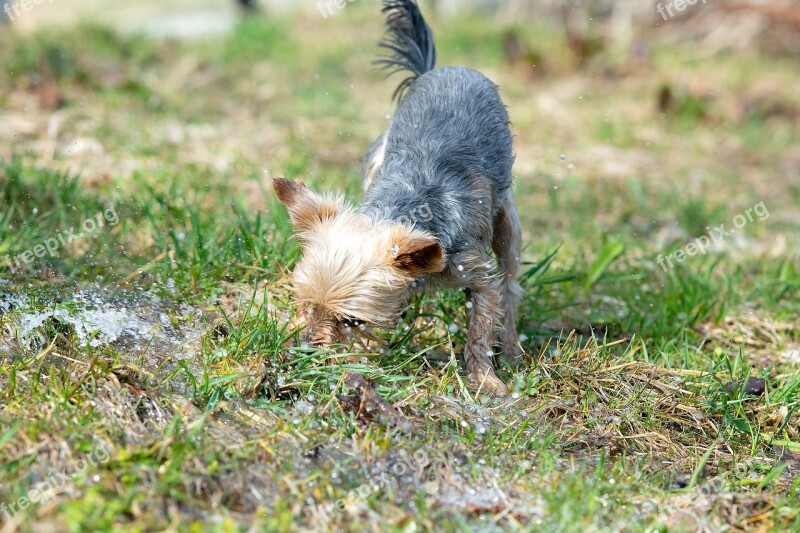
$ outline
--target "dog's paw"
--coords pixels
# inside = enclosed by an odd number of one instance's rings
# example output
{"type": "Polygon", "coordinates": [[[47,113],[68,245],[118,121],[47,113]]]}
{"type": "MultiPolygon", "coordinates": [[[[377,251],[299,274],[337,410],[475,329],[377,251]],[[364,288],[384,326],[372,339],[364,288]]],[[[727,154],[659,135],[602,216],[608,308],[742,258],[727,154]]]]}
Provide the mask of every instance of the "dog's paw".
{"type": "Polygon", "coordinates": [[[490,394],[504,397],[508,396],[509,392],[506,386],[496,375],[491,369],[487,372],[483,373],[473,373],[471,376],[471,381],[478,387],[478,394],[490,394]]]}

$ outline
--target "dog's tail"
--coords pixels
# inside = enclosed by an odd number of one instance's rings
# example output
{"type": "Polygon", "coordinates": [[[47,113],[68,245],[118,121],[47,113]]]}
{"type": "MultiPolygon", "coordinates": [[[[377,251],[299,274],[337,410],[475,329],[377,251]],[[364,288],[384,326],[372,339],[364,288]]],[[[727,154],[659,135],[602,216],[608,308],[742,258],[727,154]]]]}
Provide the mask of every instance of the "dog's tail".
{"type": "Polygon", "coordinates": [[[393,99],[400,100],[418,77],[435,68],[436,58],[436,52],[432,32],[423,17],[415,0],[384,0],[382,12],[387,14],[387,34],[378,46],[388,50],[390,54],[376,61],[377,65],[391,70],[389,75],[408,70],[412,75],[403,80],[393,94],[393,99]]]}

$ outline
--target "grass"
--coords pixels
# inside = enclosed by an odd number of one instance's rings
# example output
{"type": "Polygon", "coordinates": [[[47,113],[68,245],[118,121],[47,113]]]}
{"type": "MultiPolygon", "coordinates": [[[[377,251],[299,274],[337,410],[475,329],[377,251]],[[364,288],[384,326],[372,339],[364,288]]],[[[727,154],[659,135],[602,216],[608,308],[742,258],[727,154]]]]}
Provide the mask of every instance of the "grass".
{"type": "MultiPolygon", "coordinates": [[[[499,42],[507,30],[482,20],[436,21],[443,63],[464,63],[486,71],[503,87],[517,138],[516,188],[526,240],[521,329],[528,356],[524,367],[501,369],[514,395],[506,402],[492,401],[465,386],[458,357],[465,341],[464,295],[457,292],[424,296],[374,350],[350,360],[328,351],[283,347],[292,310],[285,278],[299,254],[285,214],[270,192],[271,176],[301,177],[315,187],[358,195],[357,165],[366,145],[385,128],[393,84],[369,69],[381,28],[374,13],[355,5],[335,20],[249,20],[218,42],[194,44],[159,43],[91,27],[30,36],[0,35],[0,120],[19,130],[0,151],[0,257],[15,257],[113,207],[119,219],[14,269],[1,264],[0,306],[0,519],[10,530],[268,529],[491,530],[495,529],[675,531],[705,529],[798,529],[800,375],[797,370],[800,267],[797,250],[797,121],[790,117],[728,114],[731,101],[758,96],[765,85],[786,106],[796,105],[798,80],[786,60],[746,55],[709,57],[689,46],[664,48],[656,39],[646,64],[627,74],[603,78],[603,55],[583,70],[556,69],[534,82],[496,46],[475,47],[474,35],[499,42]],[[770,217],[748,223],[712,251],[663,270],[657,261],[763,201],[770,217]],[[703,77],[717,92],[707,101],[685,86],[677,109],[661,115],[654,105],[661,85],[685,77],[703,77]],[[350,372],[363,374],[391,407],[386,418],[358,408],[346,384],[350,372]],[[43,501],[21,507],[31,490],[45,490],[43,501]],[[741,73],[759,71],[760,85],[741,73]],[[766,381],[753,393],[754,377],[766,381]]],[[[525,39],[547,58],[568,54],[559,31],[543,27],[541,40],[525,39]]]]}

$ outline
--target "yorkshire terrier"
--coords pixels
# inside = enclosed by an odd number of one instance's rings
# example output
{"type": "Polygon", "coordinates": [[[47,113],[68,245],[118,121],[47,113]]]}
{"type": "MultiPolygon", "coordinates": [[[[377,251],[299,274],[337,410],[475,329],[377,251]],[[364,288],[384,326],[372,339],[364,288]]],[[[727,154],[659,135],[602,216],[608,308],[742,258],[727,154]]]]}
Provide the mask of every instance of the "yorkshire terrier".
{"type": "Polygon", "coordinates": [[[317,347],[346,341],[350,334],[365,335],[374,327],[386,327],[397,321],[413,290],[464,289],[467,296],[468,339],[464,356],[468,372],[481,386],[502,393],[507,390],[493,368],[495,332],[505,357],[515,362],[522,355],[516,329],[520,289],[516,276],[520,260],[521,230],[511,188],[514,157],[508,116],[495,84],[478,72],[465,67],[435,68],[436,54],[432,33],[414,0],[384,0],[383,12],[387,14],[387,35],[380,45],[391,53],[377,62],[386,68],[412,73],[400,85],[393,96],[400,102],[387,131],[370,145],[362,167],[364,200],[354,207],[341,196],[315,194],[300,181],[274,179],[275,194],[286,207],[302,245],[302,257],[289,278],[298,309],[293,327],[303,328],[302,337],[317,347]]]}

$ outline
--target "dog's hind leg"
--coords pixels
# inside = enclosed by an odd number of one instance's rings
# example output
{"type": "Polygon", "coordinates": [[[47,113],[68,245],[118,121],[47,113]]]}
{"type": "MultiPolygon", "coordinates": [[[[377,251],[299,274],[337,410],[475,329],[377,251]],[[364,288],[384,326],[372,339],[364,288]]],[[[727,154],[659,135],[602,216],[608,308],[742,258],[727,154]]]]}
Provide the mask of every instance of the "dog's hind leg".
{"type": "Polygon", "coordinates": [[[377,138],[369,147],[363,161],[361,170],[362,174],[362,181],[363,191],[366,192],[372,184],[379,169],[383,162],[385,153],[387,136],[384,134],[377,138]]]}
{"type": "Polygon", "coordinates": [[[511,191],[510,189],[507,196],[495,220],[492,247],[499,263],[499,270],[502,277],[501,294],[501,307],[503,315],[503,326],[500,330],[499,339],[503,349],[503,356],[510,362],[517,363],[523,354],[517,333],[518,309],[522,290],[517,280],[517,274],[520,263],[521,245],[521,227],[511,191]]]}

